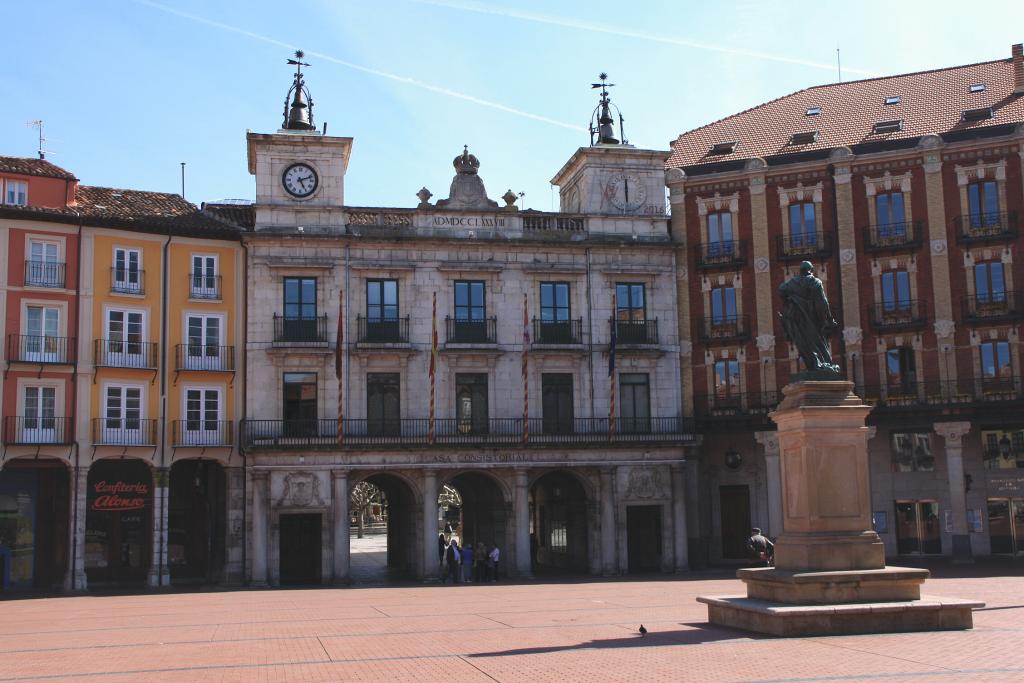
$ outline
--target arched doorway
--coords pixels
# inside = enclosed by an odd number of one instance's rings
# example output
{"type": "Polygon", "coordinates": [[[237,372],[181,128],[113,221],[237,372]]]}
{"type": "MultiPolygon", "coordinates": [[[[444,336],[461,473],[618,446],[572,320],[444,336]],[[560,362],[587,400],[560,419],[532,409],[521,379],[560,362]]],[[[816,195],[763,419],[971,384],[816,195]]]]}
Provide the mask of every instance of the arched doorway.
{"type": "Polygon", "coordinates": [[[86,531],[84,561],[89,586],[143,584],[152,561],[153,519],[153,479],[149,465],[139,460],[118,458],[97,461],[89,469],[87,483],[86,531]]]}
{"type": "Polygon", "coordinates": [[[417,564],[417,507],[413,490],[403,478],[389,473],[372,474],[353,485],[349,505],[352,525],[350,529],[350,579],[356,583],[378,583],[390,580],[412,578],[416,576],[417,564]]]}
{"type": "MultiPolygon", "coordinates": [[[[451,527],[451,534],[457,537],[461,546],[472,545],[475,556],[485,556],[490,549],[497,544],[501,553],[502,562],[498,562],[501,576],[505,576],[512,550],[508,546],[510,521],[504,491],[492,476],[478,472],[463,472],[446,481],[446,486],[451,488],[455,495],[447,494],[442,490],[438,503],[442,508],[442,530],[451,527]]],[[[467,569],[465,578],[483,580],[485,576],[475,575],[467,569]]]]}
{"type": "Polygon", "coordinates": [[[0,471],[0,592],[27,590],[51,590],[61,587],[68,564],[69,496],[70,477],[67,466],[61,460],[45,459],[14,459],[5,464],[0,471]]]}
{"type": "Polygon", "coordinates": [[[589,569],[589,536],[586,492],[580,481],[573,475],[564,471],[554,471],[543,475],[535,481],[530,490],[531,540],[531,562],[534,573],[587,573],[589,569]]]}
{"type": "Polygon", "coordinates": [[[223,468],[218,462],[204,459],[186,459],[175,462],[170,469],[167,544],[167,560],[172,582],[179,584],[216,582],[221,579],[225,558],[226,509],[226,480],[223,468]]]}

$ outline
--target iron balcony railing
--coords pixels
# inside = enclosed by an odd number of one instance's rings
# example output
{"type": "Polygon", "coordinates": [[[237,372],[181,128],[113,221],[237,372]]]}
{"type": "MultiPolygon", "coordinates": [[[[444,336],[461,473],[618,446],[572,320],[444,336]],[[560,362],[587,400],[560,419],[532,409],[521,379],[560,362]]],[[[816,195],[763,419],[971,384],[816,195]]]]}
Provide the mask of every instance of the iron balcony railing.
{"type": "Polygon", "coordinates": [[[484,319],[459,319],[446,317],[446,339],[447,343],[468,344],[495,344],[497,324],[496,317],[484,319]]]}
{"type": "Polygon", "coordinates": [[[92,426],[92,445],[139,446],[155,446],[158,441],[158,428],[159,420],[155,419],[127,418],[94,418],[92,426]]]}
{"type": "Polygon", "coordinates": [[[582,330],[582,318],[571,320],[546,320],[533,318],[533,335],[532,344],[537,345],[581,345],[583,341],[582,330]]]}
{"type": "Polygon", "coordinates": [[[728,316],[700,318],[700,325],[701,339],[706,343],[729,342],[748,339],[750,335],[750,328],[749,315],[737,315],[735,316],[728,316]]]}
{"type": "Polygon", "coordinates": [[[30,260],[25,262],[24,286],[61,288],[65,287],[65,263],[58,262],[34,261],[30,260]]]}
{"type": "Polygon", "coordinates": [[[337,419],[293,420],[244,420],[241,429],[243,446],[250,449],[285,449],[317,446],[323,448],[389,446],[512,446],[533,445],[606,446],[610,443],[677,443],[694,441],[694,432],[692,420],[674,417],[628,418],[618,417],[610,424],[608,418],[575,418],[571,420],[546,420],[542,418],[492,418],[484,420],[468,421],[453,418],[435,419],[432,442],[429,420],[424,418],[383,420],[344,419],[340,435],[337,419]]]}
{"type": "Polygon", "coordinates": [[[328,326],[326,314],[312,318],[293,318],[281,316],[275,314],[273,319],[274,327],[274,344],[326,345],[329,343],[327,333],[328,326]]]}
{"type": "Polygon", "coordinates": [[[77,351],[77,338],[34,335],[13,335],[8,335],[6,357],[9,362],[20,362],[44,364],[70,365],[75,363],[77,351]]]}
{"type": "Polygon", "coordinates": [[[858,387],[854,392],[877,410],[891,411],[933,409],[946,410],[957,407],[987,406],[993,404],[1024,400],[1024,393],[1018,382],[1012,378],[982,378],[975,379],[897,383],[886,385],[867,385],[858,387]]]}
{"type": "Polygon", "coordinates": [[[777,236],[777,249],[781,259],[785,261],[794,261],[817,258],[816,259],[826,258],[832,254],[832,242],[830,233],[824,232],[816,232],[812,233],[801,233],[777,236]]]}
{"type": "Polygon", "coordinates": [[[94,365],[101,367],[108,367],[146,369],[156,369],[159,365],[159,354],[158,343],[154,342],[130,341],[111,339],[96,339],[94,343],[94,365]]]}
{"type": "Polygon", "coordinates": [[[695,248],[696,256],[696,264],[698,269],[707,270],[722,268],[740,268],[746,263],[745,246],[744,241],[719,241],[698,244],[695,248]]]}
{"type": "Polygon", "coordinates": [[[705,420],[715,420],[720,419],[727,420],[739,417],[763,417],[767,419],[767,414],[776,408],[780,400],[778,393],[774,391],[764,392],[739,392],[698,394],[694,396],[694,413],[697,418],[705,420]]]}
{"type": "Polygon", "coordinates": [[[964,317],[968,322],[977,323],[988,323],[1017,320],[1021,318],[1023,313],[1021,303],[1024,299],[1022,293],[1017,291],[999,292],[965,297],[963,301],[964,317]]]}
{"type": "Polygon", "coordinates": [[[176,447],[205,447],[232,446],[234,442],[234,421],[225,420],[185,419],[172,421],[172,445],[176,447]]]}
{"type": "Polygon", "coordinates": [[[200,344],[178,344],[174,355],[176,359],[175,370],[225,372],[233,372],[235,367],[233,346],[224,346],[200,344]]]}
{"type": "Polygon", "coordinates": [[[67,417],[41,416],[5,416],[3,424],[3,444],[8,445],[61,445],[73,443],[73,418],[67,417]]]}
{"type": "Polygon", "coordinates": [[[211,275],[200,273],[190,273],[189,278],[189,295],[191,299],[212,300],[219,300],[221,297],[221,284],[222,280],[220,275],[211,275]]]}
{"type": "Polygon", "coordinates": [[[922,220],[915,220],[870,226],[863,229],[864,239],[864,251],[871,253],[888,253],[918,249],[922,245],[924,232],[922,220]]]}
{"type": "Polygon", "coordinates": [[[111,293],[132,294],[140,295],[144,293],[144,269],[130,269],[113,267],[111,270],[111,293]]]}
{"type": "Polygon", "coordinates": [[[616,343],[621,346],[638,345],[658,345],[658,318],[640,320],[618,320],[610,319],[609,324],[615,325],[616,343]]]}
{"type": "Polygon", "coordinates": [[[1007,212],[983,212],[957,216],[953,219],[957,242],[962,243],[1001,241],[1017,238],[1018,230],[1018,219],[1016,210],[1007,212]]]}
{"type": "Polygon", "coordinates": [[[915,329],[926,326],[928,321],[926,300],[897,300],[874,304],[869,308],[870,318],[875,329],[882,330],[915,329]]]}
{"type": "Polygon", "coordinates": [[[365,318],[357,315],[357,342],[365,344],[384,344],[409,343],[410,316],[391,318],[365,318]]]}

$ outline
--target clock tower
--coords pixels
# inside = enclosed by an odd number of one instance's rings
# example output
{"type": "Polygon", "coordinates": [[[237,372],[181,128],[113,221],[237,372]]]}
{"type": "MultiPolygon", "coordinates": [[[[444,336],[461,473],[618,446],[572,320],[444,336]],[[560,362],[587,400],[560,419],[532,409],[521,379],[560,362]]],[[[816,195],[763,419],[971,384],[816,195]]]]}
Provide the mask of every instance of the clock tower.
{"type": "Polygon", "coordinates": [[[291,231],[301,229],[305,232],[326,232],[343,227],[344,181],[352,146],[352,138],[326,136],[326,123],[321,132],[316,129],[313,114],[313,101],[305,84],[302,67],[310,66],[302,61],[303,53],[299,50],[288,63],[295,66],[293,82],[285,98],[282,128],[271,134],[247,132],[247,155],[249,172],[257,177],[255,230],[291,231]]]}
{"type": "Polygon", "coordinates": [[[579,148],[550,182],[560,188],[560,211],[567,213],[616,215],[621,216],[666,216],[664,163],[668,156],[668,151],[638,149],[627,142],[623,130],[624,119],[609,97],[607,88],[615,86],[606,82],[607,74],[601,73],[599,83],[594,83],[591,87],[601,89],[600,100],[593,114],[590,128],[591,138],[590,147],[579,148]],[[618,138],[615,130],[618,125],[618,138]]]}

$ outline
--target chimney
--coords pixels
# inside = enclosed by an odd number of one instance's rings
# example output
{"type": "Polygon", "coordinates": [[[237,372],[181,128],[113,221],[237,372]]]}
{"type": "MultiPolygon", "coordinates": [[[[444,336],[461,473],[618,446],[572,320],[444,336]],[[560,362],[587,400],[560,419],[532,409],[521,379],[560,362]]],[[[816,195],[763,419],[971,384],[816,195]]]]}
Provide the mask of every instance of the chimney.
{"type": "Polygon", "coordinates": [[[1024,44],[1014,44],[1011,49],[1012,53],[1012,57],[1014,78],[1014,94],[1020,95],[1024,95],[1024,44]]]}

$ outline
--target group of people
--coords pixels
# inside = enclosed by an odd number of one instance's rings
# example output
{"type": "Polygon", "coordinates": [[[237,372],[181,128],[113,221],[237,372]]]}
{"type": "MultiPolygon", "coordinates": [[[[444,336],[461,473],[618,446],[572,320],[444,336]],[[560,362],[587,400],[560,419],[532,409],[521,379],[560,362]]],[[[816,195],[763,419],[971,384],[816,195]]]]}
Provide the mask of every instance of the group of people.
{"type": "Polygon", "coordinates": [[[457,536],[453,534],[447,536],[442,531],[438,537],[438,553],[441,572],[442,583],[446,583],[450,577],[453,583],[480,583],[499,580],[500,551],[497,545],[477,542],[475,546],[470,542],[461,547],[457,536]]]}

